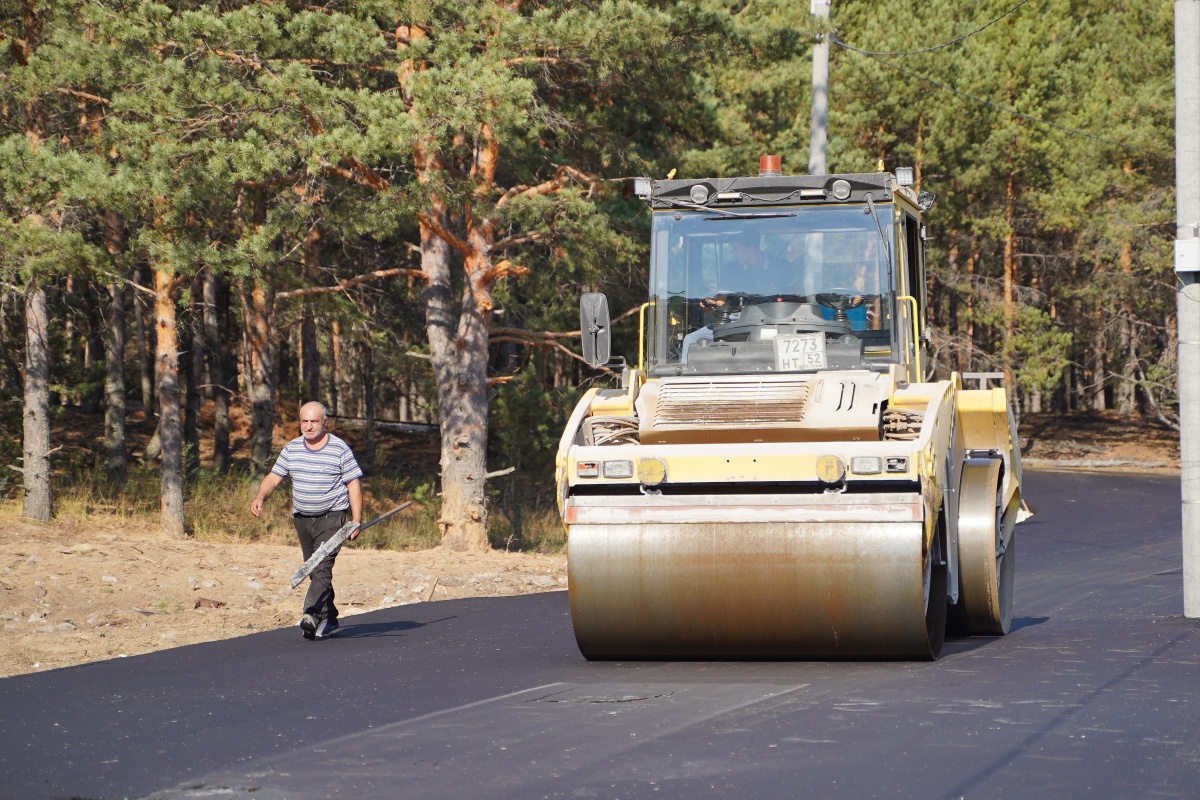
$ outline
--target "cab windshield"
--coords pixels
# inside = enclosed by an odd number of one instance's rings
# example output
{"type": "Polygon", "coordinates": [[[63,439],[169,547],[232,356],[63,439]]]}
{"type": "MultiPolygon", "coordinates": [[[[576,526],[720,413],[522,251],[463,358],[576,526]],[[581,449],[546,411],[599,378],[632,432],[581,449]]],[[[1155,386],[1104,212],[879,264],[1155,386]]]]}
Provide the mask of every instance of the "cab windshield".
{"type": "Polygon", "coordinates": [[[723,217],[707,211],[656,211],[652,223],[651,310],[649,317],[649,368],[652,374],[711,374],[757,372],[807,372],[822,369],[886,369],[895,351],[893,329],[895,287],[890,278],[889,261],[893,259],[893,208],[889,205],[878,205],[878,221],[860,205],[776,210],[755,217],[751,211],[723,217]]]}

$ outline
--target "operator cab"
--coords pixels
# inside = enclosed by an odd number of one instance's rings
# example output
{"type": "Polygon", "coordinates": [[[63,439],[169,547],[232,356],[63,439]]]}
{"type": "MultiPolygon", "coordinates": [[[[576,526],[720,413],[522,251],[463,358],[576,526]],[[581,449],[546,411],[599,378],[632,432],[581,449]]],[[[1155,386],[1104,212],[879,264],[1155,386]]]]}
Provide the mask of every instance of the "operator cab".
{"type": "MultiPolygon", "coordinates": [[[[644,319],[645,370],[649,377],[819,372],[825,370],[890,371],[895,364],[907,381],[922,381],[922,321],[926,314],[924,239],[919,215],[933,204],[933,195],[911,189],[911,168],[888,173],[785,177],[778,170],[778,157],[764,156],[759,176],[721,179],[637,181],[637,195],[647,199],[652,209],[650,291],[644,319]]],[[[602,295],[586,295],[581,310],[585,360],[594,365],[608,360],[608,311],[602,295]]]]}

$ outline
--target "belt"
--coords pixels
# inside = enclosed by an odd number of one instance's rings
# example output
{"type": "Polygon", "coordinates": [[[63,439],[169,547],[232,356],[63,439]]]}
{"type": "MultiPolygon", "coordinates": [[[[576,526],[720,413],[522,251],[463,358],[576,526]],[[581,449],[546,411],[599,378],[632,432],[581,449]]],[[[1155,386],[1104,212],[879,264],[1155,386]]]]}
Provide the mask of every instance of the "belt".
{"type": "Polygon", "coordinates": [[[349,510],[347,509],[335,509],[317,514],[295,513],[292,515],[296,518],[319,519],[337,513],[343,513],[349,510]]]}

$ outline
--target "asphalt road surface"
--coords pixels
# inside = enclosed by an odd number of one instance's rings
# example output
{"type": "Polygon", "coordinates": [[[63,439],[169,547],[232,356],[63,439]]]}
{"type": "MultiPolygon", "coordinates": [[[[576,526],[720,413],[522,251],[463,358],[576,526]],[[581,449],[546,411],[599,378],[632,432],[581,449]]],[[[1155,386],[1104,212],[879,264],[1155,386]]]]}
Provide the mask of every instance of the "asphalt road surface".
{"type": "Polygon", "coordinates": [[[0,681],[0,797],[73,798],[661,798],[734,797],[1111,798],[1200,796],[1200,623],[1182,618],[1179,479],[1107,475],[1028,473],[1025,492],[1038,513],[1019,528],[1014,631],[1005,638],[950,639],[939,662],[652,663],[583,661],[574,644],[565,593],[409,605],[349,618],[339,638],[305,642],[296,630],[276,631],[0,681]]]}

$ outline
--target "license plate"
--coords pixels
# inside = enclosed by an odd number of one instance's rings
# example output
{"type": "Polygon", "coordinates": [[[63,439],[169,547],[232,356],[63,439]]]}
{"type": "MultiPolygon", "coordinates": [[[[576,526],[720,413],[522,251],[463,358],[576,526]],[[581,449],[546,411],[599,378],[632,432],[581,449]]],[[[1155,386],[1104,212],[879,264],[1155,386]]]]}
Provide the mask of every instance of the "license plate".
{"type": "Polygon", "coordinates": [[[788,372],[821,369],[827,369],[825,337],[823,333],[813,333],[779,336],[773,339],[777,371],[788,372]]]}

